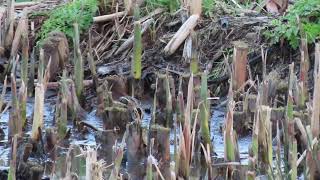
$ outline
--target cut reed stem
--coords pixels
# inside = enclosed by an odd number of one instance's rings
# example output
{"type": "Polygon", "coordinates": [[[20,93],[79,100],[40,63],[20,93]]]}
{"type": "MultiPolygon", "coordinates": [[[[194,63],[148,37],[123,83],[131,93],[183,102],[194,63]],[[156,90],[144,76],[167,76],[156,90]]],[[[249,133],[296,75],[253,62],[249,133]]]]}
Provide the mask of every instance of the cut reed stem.
{"type": "Polygon", "coordinates": [[[212,147],[211,139],[210,135],[209,122],[210,111],[209,110],[208,93],[207,74],[206,70],[202,75],[201,80],[201,93],[200,91],[201,97],[201,101],[200,110],[201,128],[201,132],[205,147],[208,146],[209,146],[211,151],[213,150],[212,147]]]}
{"type": "Polygon", "coordinates": [[[134,44],[133,48],[134,54],[132,61],[132,74],[135,79],[139,79],[141,78],[142,68],[142,40],[141,25],[139,21],[136,21],[134,24],[134,44]]]}
{"type": "Polygon", "coordinates": [[[83,86],[84,74],[83,63],[83,59],[81,54],[80,45],[80,40],[79,27],[78,23],[74,23],[74,45],[74,57],[75,55],[74,61],[75,67],[74,72],[75,84],[76,90],[76,94],[81,103],[82,101],[83,103],[83,86]]]}

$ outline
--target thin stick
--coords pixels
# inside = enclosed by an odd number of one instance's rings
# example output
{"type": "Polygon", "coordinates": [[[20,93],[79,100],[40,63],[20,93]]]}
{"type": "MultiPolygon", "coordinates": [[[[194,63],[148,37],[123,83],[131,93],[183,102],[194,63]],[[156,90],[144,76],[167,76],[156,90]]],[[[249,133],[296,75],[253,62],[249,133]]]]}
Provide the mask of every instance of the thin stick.
{"type": "Polygon", "coordinates": [[[123,12],[117,12],[112,14],[100,16],[94,17],[93,20],[95,23],[99,23],[108,21],[113,20],[116,18],[121,17],[126,15],[126,11],[121,11],[123,12]]]}

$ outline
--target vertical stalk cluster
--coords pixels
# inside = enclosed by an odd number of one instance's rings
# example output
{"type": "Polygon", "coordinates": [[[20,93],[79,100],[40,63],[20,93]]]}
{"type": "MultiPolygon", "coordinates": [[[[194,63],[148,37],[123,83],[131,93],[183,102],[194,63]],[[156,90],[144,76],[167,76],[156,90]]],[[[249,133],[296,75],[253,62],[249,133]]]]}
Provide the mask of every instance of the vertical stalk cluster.
{"type": "Polygon", "coordinates": [[[192,150],[193,142],[192,144],[191,124],[191,120],[193,107],[194,91],[193,89],[194,85],[194,79],[192,74],[189,79],[188,88],[187,100],[186,105],[184,111],[184,120],[182,128],[180,128],[179,145],[179,164],[178,162],[179,170],[179,175],[182,177],[188,177],[190,173],[190,167],[192,150]]]}

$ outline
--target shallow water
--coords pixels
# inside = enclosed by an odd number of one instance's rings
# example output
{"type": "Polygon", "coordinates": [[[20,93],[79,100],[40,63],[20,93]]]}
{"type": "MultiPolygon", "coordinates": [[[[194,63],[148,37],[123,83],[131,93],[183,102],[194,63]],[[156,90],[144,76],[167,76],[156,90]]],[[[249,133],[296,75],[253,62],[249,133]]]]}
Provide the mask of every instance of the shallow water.
{"type": "MultiPolygon", "coordinates": [[[[223,158],[224,156],[224,146],[223,133],[221,129],[223,128],[225,115],[225,111],[224,111],[220,109],[215,109],[212,111],[211,122],[211,137],[213,137],[214,150],[217,155],[218,158],[223,158]]],[[[238,140],[239,151],[240,155],[241,163],[246,164],[248,163],[247,158],[248,160],[248,150],[252,140],[250,136],[246,136],[244,137],[240,137],[238,140]]]]}
{"type": "MultiPolygon", "coordinates": [[[[225,113],[222,109],[215,109],[212,111],[211,126],[211,136],[213,140],[214,148],[217,158],[224,158],[224,147],[223,134],[221,130],[223,126],[224,121],[225,113]]],[[[4,139],[1,139],[0,144],[0,169],[8,169],[9,163],[9,159],[10,148],[7,143],[8,143],[8,129],[9,111],[7,111],[1,115],[0,120],[0,127],[4,130],[5,134],[4,139]]],[[[74,130],[73,126],[70,121],[68,128],[72,129],[71,142],[69,143],[83,146],[97,147],[95,137],[92,131],[86,134],[80,134],[74,130]]],[[[45,128],[51,127],[53,126],[54,108],[56,102],[55,98],[50,98],[45,100],[45,111],[44,116],[45,124],[45,128]]],[[[248,152],[248,148],[251,143],[251,137],[245,137],[239,138],[239,146],[241,162],[244,164],[247,164],[248,152]]],[[[96,110],[94,110],[87,114],[84,121],[90,124],[99,129],[103,128],[102,120],[96,116],[96,110]]],[[[26,134],[30,135],[31,131],[31,126],[30,119],[32,119],[33,109],[34,100],[30,98],[27,103],[27,111],[28,125],[27,129],[28,131],[26,134]]],[[[145,113],[142,122],[143,127],[147,127],[150,121],[151,117],[151,113],[145,113]]],[[[143,104],[142,108],[150,110],[151,106],[148,104],[143,104]]],[[[174,132],[171,130],[170,141],[173,142],[174,138],[174,132]]],[[[174,146],[171,142],[170,149],[172,155],[174,151],[174,146]]],[[[10,97],[6,96],[6,101],[10,101],[10,97]]]]}

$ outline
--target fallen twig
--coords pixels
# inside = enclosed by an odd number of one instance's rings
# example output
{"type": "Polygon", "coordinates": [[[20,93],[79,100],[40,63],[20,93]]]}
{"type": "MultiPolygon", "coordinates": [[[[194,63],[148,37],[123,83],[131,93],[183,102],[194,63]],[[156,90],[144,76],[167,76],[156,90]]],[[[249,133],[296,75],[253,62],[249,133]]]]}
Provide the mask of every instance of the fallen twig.
{"type": "Polygon", "coordinates": [[[185,40],[197,24],[198,20],[201,17],[198,15],[193,15],[189,17],[189,18],[180,28],[176,33],[174,36],[167,45],[164,50],[165,53],[169,55],[172,55],[179,47],[185,40]]]}
{"type": "Polygon", "coordinates": [[[146,16],[141,18],[139,21],[142,23],[147,20],[153,17],[154,16],[155,16],[164,12],[165,10],[162,8],[158,8],[156,9],[150,13],[146,16]]]}
{"type": "Polygon", "coordinates": [[[119,17],[125,16],[126,14],[126,12],[124,11],[120,12],[117,12],[112,14],[100,16],[94,17],[93,20],[96,24],[97,23],[109,21],[119,17]]]}
{"type": "MultiPolygon", "coordinates": [[[[117,55],[126,50],[133,45],[134,41],[134,36],[132,36],[124,42],[118,49],[115,53],[115,55],[117,55]]],[[[154,21],[155,20],[151,18],[151,19],[146,20],[142,25],[142,27],[141,34],[143,35],[154,21]]]]}

